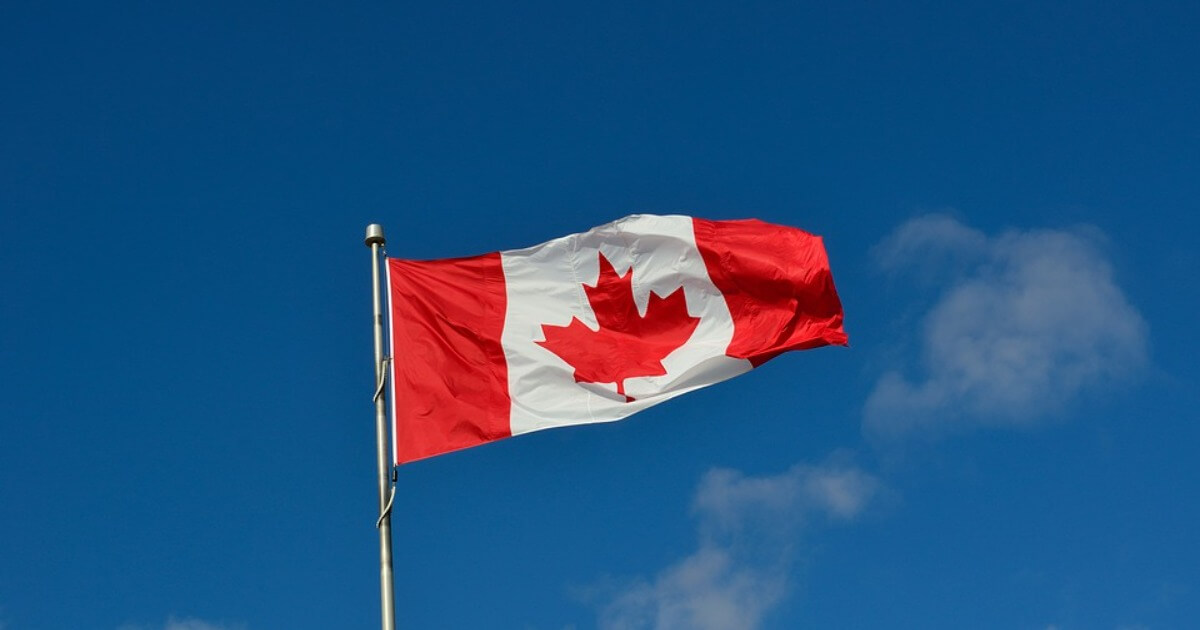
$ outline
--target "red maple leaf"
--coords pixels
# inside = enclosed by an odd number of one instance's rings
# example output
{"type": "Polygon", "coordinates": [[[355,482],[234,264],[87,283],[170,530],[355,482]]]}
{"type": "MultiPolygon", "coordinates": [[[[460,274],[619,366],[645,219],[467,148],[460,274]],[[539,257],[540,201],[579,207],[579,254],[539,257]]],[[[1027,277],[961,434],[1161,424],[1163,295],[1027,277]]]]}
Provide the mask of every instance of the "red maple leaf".
{"type": "Polygon", "coordinates": [[[575,382],[616,383],[617,392],[628,402],[634,401],[624,393],[624,380],[633,377],[666,375],[661,360],[685,343],[692,335],[700,320],[689,315],[685,295],[681,286],[665,298],[651,292],[645,315],[640,315],[633,297],[632,284],[632,268],[620,277],[602,252],[599,256],[600,274],[595,286],[582,285],[600,328],[594,331],[576,317],[566,326],[541,325],[545,340],[536,342],[561,358],[575,368],[574,376],[575,382]]]}

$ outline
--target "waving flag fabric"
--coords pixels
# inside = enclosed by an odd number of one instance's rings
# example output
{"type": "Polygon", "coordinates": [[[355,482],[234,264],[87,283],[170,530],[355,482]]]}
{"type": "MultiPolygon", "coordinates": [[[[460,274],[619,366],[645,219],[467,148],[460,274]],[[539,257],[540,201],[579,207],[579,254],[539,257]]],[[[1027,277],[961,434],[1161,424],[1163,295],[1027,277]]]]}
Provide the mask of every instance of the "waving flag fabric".
{"type": "Polygon", "coordinates": [[[617,420],[678,395],[741,374],[785,351],[846,344],[842,312],[821,238],[798,229],[751,220],[710,221],[683,216],[638,215],[529,248],[464,258],[428,261],[387,259],[391,323],[393,443],[396,463],[402,463],[546,428],[617,420]]]}

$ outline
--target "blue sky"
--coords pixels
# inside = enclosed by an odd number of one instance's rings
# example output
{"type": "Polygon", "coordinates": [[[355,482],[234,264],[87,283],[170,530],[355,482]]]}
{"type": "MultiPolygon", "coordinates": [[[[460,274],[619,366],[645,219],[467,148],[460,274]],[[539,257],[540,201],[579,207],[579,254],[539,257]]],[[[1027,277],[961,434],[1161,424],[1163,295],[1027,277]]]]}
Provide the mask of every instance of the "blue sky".
{"type": "Polygon", "coordinates": [[[193,7],[139,1],[121,4],[10,3],[0,19],[0,270],[0,629],[199,630],[372,627],[378,624],[369,267],[363,226],[384,223],[392,256],[432,259],[523,247],[639,212],[762,218],[824,235],[853,345],[781,356],[752,373],[653,408],[619,424],[547,431],[402,467],[394,524],[398,620],[406,628],[904,628],[1157,629],[1194,627],[1200,619],[1200,497],[1196,217],[1200,195],[1200,12],[1194,3],[527,3],[523,4],[209,3],[193,7]]]}

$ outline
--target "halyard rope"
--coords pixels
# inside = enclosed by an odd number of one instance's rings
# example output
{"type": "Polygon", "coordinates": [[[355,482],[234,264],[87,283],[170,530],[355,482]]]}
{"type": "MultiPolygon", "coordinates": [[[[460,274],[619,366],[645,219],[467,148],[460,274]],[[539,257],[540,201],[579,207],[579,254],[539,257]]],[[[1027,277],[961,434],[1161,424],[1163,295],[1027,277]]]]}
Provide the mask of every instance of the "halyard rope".
{"type": "MultiPolygon", "coordinates": [[[[373,402],[378,402],[384,391],[386,380],[386,366],[392,360],[391,357],[385,357],[378,366],[377,375],[377,386],[373,398],[373,402]]],[[[381,527],[384,520],[390,516],[392,510],[395,493],[395,486],[391,485],[390,491],[388,499],[376,523],[376,529],[381,527]]]]}

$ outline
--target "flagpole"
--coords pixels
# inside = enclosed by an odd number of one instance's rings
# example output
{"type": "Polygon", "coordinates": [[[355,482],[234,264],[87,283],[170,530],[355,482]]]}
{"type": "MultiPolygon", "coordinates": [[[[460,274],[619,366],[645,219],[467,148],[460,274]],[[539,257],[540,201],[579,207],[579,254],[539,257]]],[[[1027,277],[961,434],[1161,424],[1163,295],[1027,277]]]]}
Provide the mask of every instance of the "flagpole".
{"type": "Polygon", "coordinates": [[[375,406],[379,503],[380,516],[377,522],[380,550],[381,604],[382,630],[394,630],[395,623],[391,523],[391,503],[393,490],[389,478],[389,461],[387,445],[387,426],[385,392],[386,367],[383,336],[383,313],[380,277],[381,254],[385,241],[382,225],[371,224],[366,227],[365,243],[371,250],[374,317],[374,353],[376,372],[375,406]]]}

